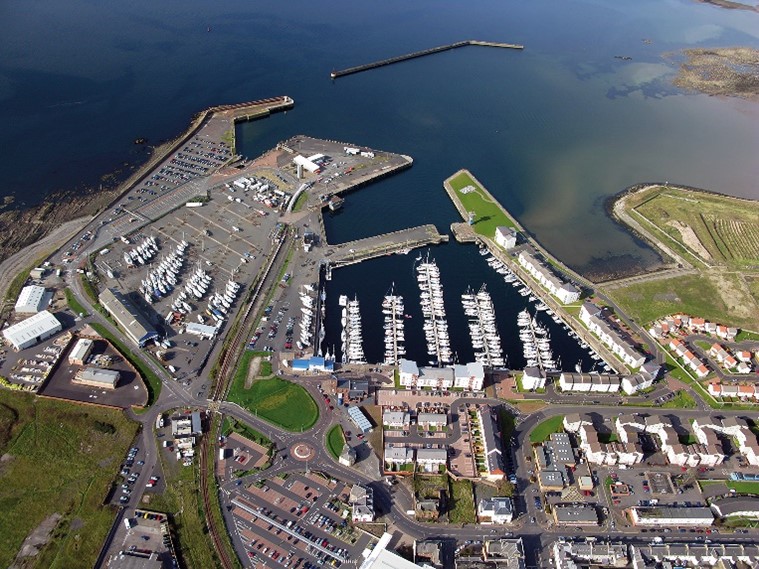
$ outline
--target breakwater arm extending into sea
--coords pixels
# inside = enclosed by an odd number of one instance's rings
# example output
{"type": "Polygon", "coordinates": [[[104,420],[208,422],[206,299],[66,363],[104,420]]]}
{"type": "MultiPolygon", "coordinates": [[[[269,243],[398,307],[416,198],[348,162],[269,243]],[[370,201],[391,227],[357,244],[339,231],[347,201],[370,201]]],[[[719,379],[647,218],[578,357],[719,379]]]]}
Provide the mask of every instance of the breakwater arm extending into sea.
{"type": "Polygon", "coordinates": [[[471,45],[489,47],[520,50],[525,49],[523,45],[484,41],[478,40],[466,40],[410,53],[390,58],[336,71],[332,71],[330,75],[332,79],[353,74],[372,69],[397,63],[404,61],[471,45]]]}

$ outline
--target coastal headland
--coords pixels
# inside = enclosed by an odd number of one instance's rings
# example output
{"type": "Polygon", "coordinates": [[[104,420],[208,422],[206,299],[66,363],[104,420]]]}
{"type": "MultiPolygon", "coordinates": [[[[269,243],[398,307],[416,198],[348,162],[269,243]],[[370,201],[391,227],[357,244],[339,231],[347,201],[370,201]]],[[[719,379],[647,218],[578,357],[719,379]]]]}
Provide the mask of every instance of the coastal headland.
{"type": "Polygon", "coordinates": [[[609,209],[615,220],[647,242],[664,257],[672,260],[663,271],[603,283],[604,287],[628,313],[642,321],[649,321],[676,310],[700,314],[718,321],[731,321],[750,329],[759,329],[759,202],[698,189],[658,184],[648,184],[632,187],[614,197],[609,209]]]}

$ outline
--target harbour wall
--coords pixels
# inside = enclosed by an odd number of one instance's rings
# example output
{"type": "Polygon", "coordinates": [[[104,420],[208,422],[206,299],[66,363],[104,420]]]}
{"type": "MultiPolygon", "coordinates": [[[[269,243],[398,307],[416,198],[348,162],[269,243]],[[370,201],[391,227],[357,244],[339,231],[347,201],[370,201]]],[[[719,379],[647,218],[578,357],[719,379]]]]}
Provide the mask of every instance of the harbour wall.
{"type": "Polygon", "coordinates": [[[330,75],[332,79],[358,73],[372,69],[389,65],[446,51],[468,46],[478,46],[520,50],[525,49],[523,45],[475,40],[466,40],[414,52],[341,70],[332,71],[330,75]]]}

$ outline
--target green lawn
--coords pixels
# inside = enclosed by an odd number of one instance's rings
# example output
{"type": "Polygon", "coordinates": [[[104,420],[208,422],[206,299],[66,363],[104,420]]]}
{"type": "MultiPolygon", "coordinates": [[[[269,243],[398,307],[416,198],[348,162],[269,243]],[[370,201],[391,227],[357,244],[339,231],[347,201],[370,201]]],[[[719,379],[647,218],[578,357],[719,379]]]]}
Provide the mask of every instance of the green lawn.
{"type": "Polygon", "coordinates": [[[750,494],[759,495],[759,481],[726,481],[727,487],[736,491],[736,493],[743,494],[750,494]]]}
{"type": "Polygon", "coordinates": [[[545,420],[535,427],[530,434],[530,439],[531,443],[540,443],[548,439],[551,433],[562,431],[564,416],[562,415],[558,415],[545,420]]]}
{"type": "Polygon", "coordinates": [[[319,416],[318,406],[308,392],[302,387],[296,384],[277,377],[269,379],[261,379],[255,380],[250,389],[245,389],[244,383],[247,372],[247,366],[241,366],[235,376],[234,383],[229,395],[228,399],[239,404],[258,416],[288,431],[298,431],[307,429],[314,425],[319,416]]]}
{"type": "Polygon", "coordinates": [[[463,172],[453,178],[449,182],[457,197],[466,211],[475,213],[473,228],[476,233],[490,238],[494,237],[496,227],[503,226],[515,228],[516,224],[503,210],[498,202],[492,202],[482,189],[480,185],[475,182],[469,174],[463,172]],[[463,195],[460,190],[470,185],[476,190],[463,195]]]}
{"type": "Polygon", "coordinates": [[[87,311],[78,301],[74,295],[70,288],[66,288],[64,292],[68,306],[77,314],[84,317],[88,315],[87,311]]]}
{"type": "Polygon", "coordinates": [[[159,398],[162,385],[161,380],[148,365],[143,362],[141,358],[137,357],[134,352],[108,331],[108,329],[97,323],[91,323],[90,326],[100,335],[109,340],[114,347],[136,368],[143,379],[148,391],[148,408],[159,398]]]}
{"type": "Polygon", "coordinates": [[[115,510],[103,503],[116,479],[120,464],[133,440],[138,424],[128,421],[121,411],[107,408],[87,407],[36,397],[26,393],[3,391],[0,403],[0,454],[8,457],[0,469],[0,547],[0,567],[9,567],[26,536],[50,515],[56,512],[64,516],[53,532],[51,541],[38,556],[23,565],[27,568],[38,567],[63,569],[93,566],[105,537],[114,521],[115,510]]]}
{"type": "Polygon", "coordinates": [[[455,480],[449,477],[450,497],[450,502],[448,515],[450,523],[475,523],[476,519],[472,483],[468,480],[455,480]]]}
{"type": "Polygon", "coordinates": [[[691,409],[696,408],[696,402],[691,395],[682,390],[677,393],[677,395],[660,406],[667,409],[691,409]]]}
{"type": "Polygon", "coordinates": [[[338,459],[345,443],[345,439],[342,428],[339,424],[333,426],[328,432],[326,438],[327,448],[334,459],[338,459]]]}

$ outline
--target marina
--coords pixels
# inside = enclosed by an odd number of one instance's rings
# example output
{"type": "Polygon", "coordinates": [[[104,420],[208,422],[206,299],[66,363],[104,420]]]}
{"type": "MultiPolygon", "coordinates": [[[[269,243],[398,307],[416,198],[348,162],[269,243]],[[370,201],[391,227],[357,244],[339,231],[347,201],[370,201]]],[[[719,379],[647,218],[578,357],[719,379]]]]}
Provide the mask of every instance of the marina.
{"type": "Polygon", "coordinates": [[[419,258],[419,262],[416,268],[418,285],[420,292],[420,303],[424,320],[423,328],[428,348],[429,361],[430,365],[446,366],[452,363],[453,359],[443,297],[443,289],[440,279],[440,272],[435,260],[428,257],[425,259],[419,258]]]}
{"type": "Polygon", "coordinates": [[[394,293],[394,285],[383,299],[382,304],[382,311],[384,318],[385,353],[383,364],[392,366],[397,365],[399,361],[406,353],[404,345],[405,339],[404,326],[405,318],[403,297],[394,293]]]}
{"type": "Polygon", "coordinates": [[[339,298],[339,303],[342,307],[341,321],[342,331],[341,337],[342,345],[342,362],[345,364],[363,364],[367,363],[364,355],[362,329],[360,307],[357,297],[349,301],[347,296],[343,295],[339,298]]]}
{"type": "Polygon", "coordinates": [[[460,296],[464,312],[469,319],[469,330],[476,361],[493,368],[502,368],[505,364],[500,336],[497,329],[494,306],[490,295],[484,285],[476,294],[469,290],[460,296]]]}

